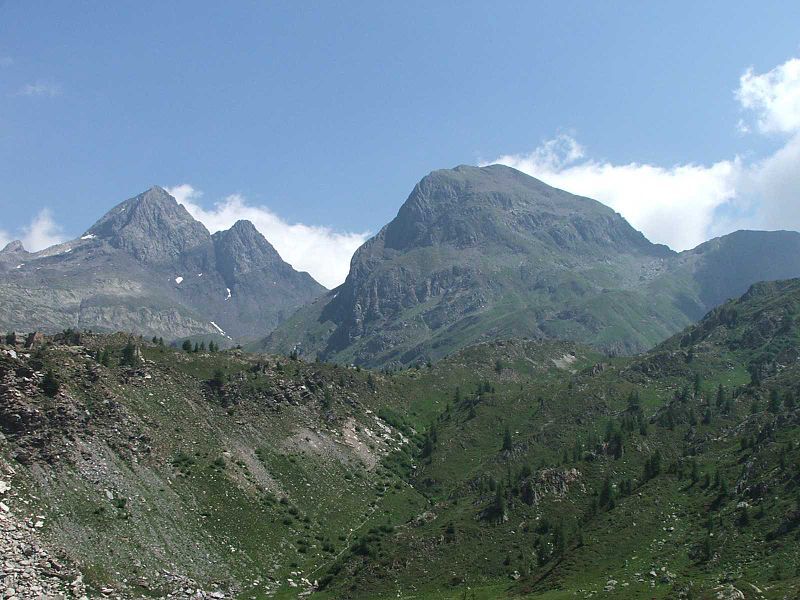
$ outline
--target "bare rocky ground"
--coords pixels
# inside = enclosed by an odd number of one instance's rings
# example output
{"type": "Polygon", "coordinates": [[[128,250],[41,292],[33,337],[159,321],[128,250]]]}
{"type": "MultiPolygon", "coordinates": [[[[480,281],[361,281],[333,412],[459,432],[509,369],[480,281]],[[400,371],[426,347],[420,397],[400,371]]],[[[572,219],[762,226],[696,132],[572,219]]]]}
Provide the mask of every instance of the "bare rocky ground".
{"type": "MultiPolygon", "coordinates": [[[[37,514],[28,501],[15,491],[10,482],[16,474],[11,466],[0,460],[0,554],[2,558],[0,565],[0,600],[61,599],[77,598],[83,600],[94,598],[124,599],[135,596],[119,593],[111,588],[104,588],[98,593],[90,593],[83,581],[83,575],[65,559],[60,558],[57,551],[48,548],[48,544],[40,539],[39,532],[44,526],[46,516],[37,514]]],[[[174,590],[161,597],[179,600],[186,599],[223,599],[228,596],[220,590],[210,591],[202,590],[193,580],[163,569],[158,576],[174,590]]]]}
{"type": "Polygon", "coordinates": [[[62,598],[88,598],[80,574],[45,548],[39,539],[38,532],[44,525],[44,516],[35,514],[27,502],[16,493],[9,482],[15,474],[11,466],[0,462],[0,553],[3,557],[0,566],[0,598],[6,600],[17,599],[62,598]]]}

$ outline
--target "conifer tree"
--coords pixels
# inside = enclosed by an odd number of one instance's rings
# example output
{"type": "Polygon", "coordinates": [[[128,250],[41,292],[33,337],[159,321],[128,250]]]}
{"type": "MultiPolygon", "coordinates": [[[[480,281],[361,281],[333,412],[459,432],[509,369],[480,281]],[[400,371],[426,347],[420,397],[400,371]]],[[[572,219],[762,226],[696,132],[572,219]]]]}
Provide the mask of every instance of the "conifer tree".
{"type": "Polygon", "coordinates": [[[41,386],[42,390],[47,396],[52,397],[56,396],[60,388],[60,385],[55,376],[52,370],[48,369],[45,374],[42,381],[41,386]]]}
{"type": "Polygon", "coordinates": [[[507,452],[512,450],[513,446],[512,436],[510,430],[508,426],[506,426],[503,439],[502,450],[507,452]]]}

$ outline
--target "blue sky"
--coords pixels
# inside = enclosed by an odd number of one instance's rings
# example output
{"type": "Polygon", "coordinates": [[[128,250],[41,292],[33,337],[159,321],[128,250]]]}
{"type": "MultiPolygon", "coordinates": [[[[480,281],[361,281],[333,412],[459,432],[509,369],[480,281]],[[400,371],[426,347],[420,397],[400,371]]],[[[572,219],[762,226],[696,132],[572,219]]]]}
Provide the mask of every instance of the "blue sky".
{"type": "Polygon", "coordinates": [[[155,184],[170,186],[211,229],[248,214],[288,260],[330,286],[341,280],[353,247],[392,218],[416,181],[433,169],[501,160],[562,187],[599,198],[621,212],[651,238],[682,248],[739,226],[800,225],[787,165],[799,156],[800,73],[795,76],[792,59],[800,56],[800,3],[468,2],[230,3],[166,2],[0,2],[0,241],[23,236],[32,247],[79,234],[113,205],[155,184]],[[783,193],[780,213],[760,208],[764,196],[783,193]]]}

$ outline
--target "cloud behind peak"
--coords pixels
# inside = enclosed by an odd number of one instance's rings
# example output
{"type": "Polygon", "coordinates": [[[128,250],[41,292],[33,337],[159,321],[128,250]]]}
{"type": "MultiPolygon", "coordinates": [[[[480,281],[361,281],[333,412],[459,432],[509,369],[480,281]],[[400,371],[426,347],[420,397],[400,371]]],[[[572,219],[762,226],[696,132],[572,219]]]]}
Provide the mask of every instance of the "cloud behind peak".
{"type": "Polygon", "coordinates": [[[287,222],[266,207],[252,204],[240,194],[232,194],[206,208],[200,204],[202,192],[185,183],[165,189],[186,207],[190,214],[213,232],[230,228],[237,220],[250,220],[275,248],[284,260],[300,271],[306,271],[328,288],[335,287],[343,282],[349,270],[350,259],[355,251],[368,237],[370,233],[338,232],[328,227],[287,222]]]}

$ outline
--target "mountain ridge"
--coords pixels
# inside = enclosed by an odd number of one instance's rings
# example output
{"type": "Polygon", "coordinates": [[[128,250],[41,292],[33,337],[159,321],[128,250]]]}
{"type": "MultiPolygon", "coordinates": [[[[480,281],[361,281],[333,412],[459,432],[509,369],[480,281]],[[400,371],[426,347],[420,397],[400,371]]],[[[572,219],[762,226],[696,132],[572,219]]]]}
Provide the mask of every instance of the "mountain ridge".
{"type": "Polygon", "coordinates": [[[713,306],[744,291],[748,285],[765,276],[776,279],[800,275],[800,233],[746,232],[708,241],[695,249],[679,253],[649,241],[616,212],[599,202],[560,190],[506,166],[494,165],[433,171],[416,185],[393,219],[355,252],[347,278],[340,287],[299,311],[264,339],[250,348],[283,352],[298,351],[310,358],[357,363],[366,366],[399,366],[435,359],[473,342],[512,335],[555,338],[589,343],[610,352],[633,353],[649,348],[704,315],[713,306]]]}
{"type": "Polygon", "coordinates": [[[156,186],[113,207],[80,237],[31,254],[12,243],[0,256],[0,271],[4,275],[0,288],[0,329],[56,331],[69,328],[109,331],[124,330],[172,339],[196,336],[221,336],[224,344],[235,338],[245,340],[268,332],[298,307],[326,290],[308,274],[299,272],[286,263],[250,222],[239,221],[230,229],[212,234],[163,188],[156,186]]]}

